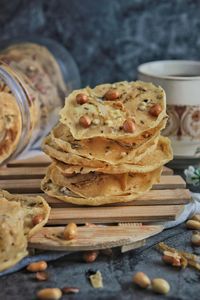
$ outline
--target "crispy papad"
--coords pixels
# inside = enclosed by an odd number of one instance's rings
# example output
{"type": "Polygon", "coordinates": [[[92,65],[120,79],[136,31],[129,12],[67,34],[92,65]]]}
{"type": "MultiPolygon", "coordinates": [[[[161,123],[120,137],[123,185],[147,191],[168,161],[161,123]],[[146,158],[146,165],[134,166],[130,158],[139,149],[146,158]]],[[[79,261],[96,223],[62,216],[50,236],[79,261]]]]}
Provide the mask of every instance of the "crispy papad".
{"type": "Polygon", "coordinates": [[[14,96],[12,94],[4,92],[0,92],[0,164],[4,162],[13,152],[15,150],[20,139],[21,134],[22,130],[22,124],[21,113],[18,106],[14,96]]]}
{"type": "Polygon", "coordinates": [[[52,181],[47,174],[44,179],[42,181],[41,187],[43,191],[47,194],[52,197],[54,197],[60,200],[78,205],[96,206],[113,203],[127,202],[135,199],[146,192],[151,189],[152,185],[153,185],[159,182],[161,171],[162,173],[162,168],[158,168],[160,169],[155,170],[148,176],[144,177],[146,178],[143,183],[146,182],[140,188],[140,192],[136,193],[132,192],[128,192],[123,194],[107,196],[87,197],[81,197],[77,194],[74,193],[70,190],[67,187],[58,185],[52,182],[52,181]]]}
{"type": "Polygon", "coordinates": [[[43,198],[39,196],[35,197],[30,196],[18,195],[13,195],[4,190],[0,190],[0,198],[4,198],[10,202],[14,201],[20,203],[24,213],[24,234],[29,238],[37,232],[40,231],[43,226],[47,223],[50,212],[50,208],[47,202],[43,198]],[[32,221],[35,216],[37,216],[38,215],[43,215],[43,220],[39,223],[40,224],[34,225],[32,221]]]}
{"type": "Polygon", "coordinates": [[[131,164],[108,165],[108,164],[104,167],[99,167],[95,168],[89,167],[84,167],[81,165],[72,165],[64,163],[55,159],[57,168],[64,174],[70,174],[77,173],[86,174],[90,172],[98,172],[110,174],[119,174],[131,172],[138,173],[144,173],[149,172],[158,168],[162,166],[168,162],[173,158],[172,150],[170,140],[166,137],[160,136],[157,146],[154,151],[148,152],[137,164],[131,164]]]}
{"type": "Polygon", "coordinates": [[[50,179],[54,183],[60,186],[65,187],[75,194],[85,198],[89,197],[93,198],[98,197],[107,197],[117,195],[121,195],[129,193],[139,193],[146,190],[153,179],[154,182],[154,177],[157,177],[157,169],[151,172],[145,173],[135,173],[113,174],[107,174],[95,172],[91,172],[87,174],[72,174],[68,175],[61,173],[53,162],[48,168],[46,177],[50,179]]]}
{"type": "Polygon", "coordinates": [[[115,164],[130,163],[136,162],[144,156],[146,151],[154,150],[156,146],[161,129],[165,128],[166,122],[166,118],[155,128],[150,130],[146,133],[140,136],[139,136],[130,143],[114,140],[108,139],[101,137],[94,138],[81,140],[75,140],[70,133],[69,128],[60,122],[54,129],[53,127],[50,137],[55,144],[61,149],[65,152],[75,154],[89,159],[93,159],[103,161],[107,163],[115,165],[115,164]]]}
{"type": "Polygon", "coordinates": [[[0,197],[0,271],[3,271],[13,266],[17,263],[23,258],[28,255],[27,248],[27,239],[24,234],[24,211],[22,208],[20,203],[15,201],[9,201],[1,196],[0,197]]]}
{"type": "Polygon", "coordinates": [[[67,125],[73,137],[78,140],[99,137],[109,138],[115,140],[133,139],[145,132],[156,127],[166,115],[166,99],[164,90],[150,83],[146,83],[138,81],[134,82],[127,82],[125,81],[112,84],[106,84],[100,85],[92,89],[88,87],[83,89],[73,91],[66,99],[64,108],[60,112],[60,122],[67,125]],[[123,124],[129,118],[133,119],[135,124],[135,131],[130,133],[123,130],[123,124]],[[115,101],[105,100],[105,94],[111,89],[116,90],[119,96],[115,101]],[[79,120],[83,116],[87,116],[91,121],[91,125],[86,128],[80,125],[79,120]],[[88,102],[81,105],[77,103],[76,96],[81,93],[88,97],[88,102]],[[158,116],[154,116],[149,113],[150,108],[155,105],[160,105],[161,111],[158,116]]]}

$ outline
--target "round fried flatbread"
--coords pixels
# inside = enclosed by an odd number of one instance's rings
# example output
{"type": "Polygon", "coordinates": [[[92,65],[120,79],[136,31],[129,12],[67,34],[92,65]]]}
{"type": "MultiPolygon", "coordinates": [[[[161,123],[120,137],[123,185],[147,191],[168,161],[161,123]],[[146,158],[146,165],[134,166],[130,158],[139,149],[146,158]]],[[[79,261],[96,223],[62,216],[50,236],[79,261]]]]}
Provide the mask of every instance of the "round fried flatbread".
{"type": "Polygon", "coordinates": [[[14,96],[11,94],[4,92],[0,92],[0,164],[4,162],[13,152],[16,148],[20,139],[22,128],[22,122],[21,113],[18,106],[14,96]]]}
{"type": "Polygon", "coordinates": [[[100,85],[92,89],[88,87],[84,89],[74,91],[66,98],[65,105],[60,114],[60,122],[67,125],[73,137],[78,140],[96,137],[102,137],[117,140],[122,139],[132,139],[151,129],[156,127],[166,115],[166,108],[165,93],[163,89],[152,84],[138,81],[136,82],[127,82],[125,81],[112,84],[106,84],[100,85]],[[133,119],[135,124],[135,131],[130,133],[124,131],[123,126],[124,122],[129,118],[133,119]],[[105,95],[110,89],[114,89],[120,95],[115,101],[105,100],[105,95]],[[88,102],[81,105],[77,103],[76,96],[81,93],[84,94],[88,97],[88,102]],[[92,123],[86,128],[79,124],[79,119],[83,116],[87,116],[92,123]],[[150,114],[150,109],[155,105],[159,105],[160,109],[160,113],[157,116],[150,114]]]}
{"type": "Polygon", "coordinates": [[[12,202],[0,196],[0,271],[3,271],[13,266],[17,263],[23,258],[28,255],[27,248],[27,239],[24,234],[24,212],[21,207],[20,203],[13,201],[12,202]]]}
{"type": "Polygon", "coordinates": [[[158,168],[165,164],[173,158],[172,151],[169,139],[161,136],[156,147],[153,151],[149,152],[139,161],[135,164],[130,164],[132,163],[127,164],[111,165],[107,165],[103,167],[91,168],[93,167],[84,167],[81,165],[74,165],[66,164],[60,161],[56,160],[56,167],[64,174],[70,174],[77,173],[86,174],[90,172],[98,172],[110,174],[120,174],[129,172],[140,173],[144,173],[149,172],[158,168]]]}
{"type": "Polygon", "coordinates": [[[4,190],[0,190],[0,197],[4,198],[9,201],[14,201],[20,203],[21,206],[24,212],[24,233],[28,238],[35,234],[36,232],[40,231],[43,226],[47,223],[50,212],[50,208],[48,204],[42,197],[38,196],[37,197],[18,195],[13,195],[4,190]],[[43,220],[38,224],[34,225],[32,221],[35,216],[38,216],[36,215],[41,215],[43,216],[43,220]]]}
{"type": "Polygon", "coordinates": [[[51,134],[51,138],[56,144],[59,148],[66,152],[72,153],[92,160],[92,159],[104,161],[110,164],[132,163],[136,162],[142,158],[146,151],[152,149],[152,151],[155,149],[161,129],[165,127],[166,120],[162,120],[158,127],[151,130],[146,134],[140,136],[131,143],[127,143],[120,141],[108,139],[101,137],[94,138],[81,140],[74,140],[68,128],[64,125],[60,123],[52,130],[51,134]]]}
{"type": "Polygon", "coordinates": [[[133,193],[140,193],[151,181],[154,175],[154,171],[146,173],[135,173],[113,174],[108,174],[95,172],[91,172],[86,174],[65,174],[61,172],[57,167],[55,163],[52,163],[48,168],[47,172],[47,176],[51,179],[54,184],[65,187],[74,193],[80,196],[85,198],[90,197],[94,198],[97,197],[105,197],[109,196],[120,195],[132,192],[133,193]]]}
{"type": "Polygon", "coordinates": [[[161,171],[162,173],[162,168],[157,169],[152,172],[151,171],[151,176],[148,176],[148,180],[143,182],[140,192],[136,193],[132,192],[128,192],[121,195],[107,196],[88,197],[84,198],[85,197],[80,197],[79,195],[74,193],[67,188],[63,186],[60,186],[52,182],[52,181],[47,174],[43,180],[42,179],[41,187],[43,191],[47,194],[52,197],[54,197],[65,202],[74,203],[72,204],[81,205],[96,206],[103,205],[113,203],[127,202],[135,199],[146,192],[151,189],[152,185],[153,185],[159,182],[161,171]]]}

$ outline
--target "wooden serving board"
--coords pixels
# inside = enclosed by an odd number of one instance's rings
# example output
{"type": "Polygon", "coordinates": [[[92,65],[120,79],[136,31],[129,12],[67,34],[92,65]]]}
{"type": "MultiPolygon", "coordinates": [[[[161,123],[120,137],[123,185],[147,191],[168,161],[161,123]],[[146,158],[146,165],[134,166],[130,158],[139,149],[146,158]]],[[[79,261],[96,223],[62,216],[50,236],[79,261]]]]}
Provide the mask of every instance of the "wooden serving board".
{"type": "Polygon", "coordinates": [[[29,242],[29,247],[34,248],[47,250],[68,251],[76,251],[91,250],[111,248],[119,246],[127,246],[134,243],[143,241],[147,238],[156,234],[163,230],[163,226],[155,225],[141,225],[139,226],[100,226],[90,227],[84,226],[78,227],[78,235],[76,239],[72,240],[61,240],[61,242],[56,241],[46,237],[48,235],[53,234],[57,235],[61,235],[65,227],[45,227],[38,233],[31,238],[29,242]]]}
{"type": "Polygon", "coordinates": [[[164,167],[160,182],[153,186],[152,190],[135,200],[125,203],[110,204],[98,207],[92,207],[78,206],[64,202],[46,195],[40,190],[40,180],[44,177],[47,167],[51,161],[47,156],[43,155],[31,159],[12,161],[5,167],[0,168],[0,188],[5,189],[12,193],[31,195],[40,195],[44,197],[51,207],[51,211],[47,226],[38,234],[31,239],[30,246],[44,249],[61,250],[87,250],[103,248],[107,248],[113,246],[124,246],[120,249],[124,252],[140,246],[144,244],[146,238],[163,230],[163,227],[159,225],[145,225],[136,228],[134,225],[135,221],[144,223],[174,220],[180,215],[183,210],[185,204],[189,203],[191,198],[190,194],[186,187],[185,181],[179,176],[174,175],[171,169],[164,167]],[[61,246],[50,240],[46,241],[44,234],[50,230],[63,230],[61,226],[71,222],[78,224],[92,223],[103,224],[112,224],[112,226],[90,228],[82,225],[79,229],[80,235],[77,240],[61,246]],[[134,226],[124,226],[120,228],[117,226],[119,222],[131,222],[134,226]]]}

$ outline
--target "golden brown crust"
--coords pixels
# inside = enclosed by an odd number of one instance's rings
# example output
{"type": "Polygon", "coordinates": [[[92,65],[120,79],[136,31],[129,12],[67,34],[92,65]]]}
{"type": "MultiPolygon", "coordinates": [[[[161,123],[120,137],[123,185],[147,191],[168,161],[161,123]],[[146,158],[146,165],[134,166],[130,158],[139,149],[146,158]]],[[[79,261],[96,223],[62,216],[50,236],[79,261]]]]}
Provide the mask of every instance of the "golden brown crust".
{"type": "Polygon", "coordinates": [[[20,139],[22,128],[22,123],[21,114],[19,109],[16,103],[14,96],[8,93],[4,92],[0,92],[0,164],[13,153],[20,139]]]}
{"type": "Polygon", "coordinates": [[[147,130],[157,127],[166,114],[165,93],[161,87],[157,87],[150,83],[146,83],[138,81],[134,82],[124,82],[126,81],[113,84],[106,84],[100,85],[92,89],[88,87],[84,89],[72,92],[66,99],[65,106],[60,113],[60,121],[64,124],[68,126],[72,135],[76,139],[84,139],[98,137],[110,138],[116,140],[120,139],[135,138],[147,130]],[[113,101],[108,101],[104,99],[104,96],[112,87],[119,92],[120,97],[113,101]],[[123,124],[128,118],[133,119],[135,126],[135,130],[132,132],[123,131],[123,124]],[[86,94],[89,99],[87,103],[80,105],[76,100],[76,96],[81,93],[86,94]],[[158,116],[152,116],[149,112],[150,108],[155,104],[159,104],[161,111],[158,116]],[[91,125],[85,128],[79,124],[79,119],[83,116],[87,116],[91,121],[91,125]]]}
{"type": "Polygon", "coordinates": [[[24,212],[24,231],[25,235],[29,238],[37,232],[40,231],[43,226],[47,223],[50,212],[50,208],[48,204],[43,198],[39,196],[35,197],[19,195],[13,195],[4,190],[0,190],[0,198],[3,197],[7,200],[12,202],[13,201],[20,203],[21,206],[24,212]],[[32,221],[35,216],[37,216],[38,215],[42,215],[44,219],[40,223],[35,225],[32,221]]]}
{"type": "Polygon", "coordinates": [[[28,254],[27,249],[27,240],[24,234],[24,212],[20,204],[20,203],[13,201],[11,202],[4,198],[0,198],[0,203],[1,207],[0,212],[0,272],[13,266],[28,254]]]}

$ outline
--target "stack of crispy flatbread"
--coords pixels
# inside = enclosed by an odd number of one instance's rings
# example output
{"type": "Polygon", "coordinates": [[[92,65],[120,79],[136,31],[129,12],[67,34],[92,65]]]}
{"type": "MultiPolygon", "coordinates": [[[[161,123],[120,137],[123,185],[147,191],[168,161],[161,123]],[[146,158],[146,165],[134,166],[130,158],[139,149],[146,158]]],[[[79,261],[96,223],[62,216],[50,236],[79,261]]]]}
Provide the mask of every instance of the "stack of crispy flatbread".
{"type": "Polygon", "coordinates": [[[138,82],[120,82],[112,84],[102,84],[92,89],[88,87],[84,89],[73,91],[66,99],[65,105],[60,114],[60,120],[58,124],[44,140],[43,149],[53,160],[42,183],[42,189],[49,195],[64,201],[82,205],[100,205],[109,203],[130,201],[147,191],[159,180],[163,165],[172,159],[172,152],[168,138],[160,136],[161,130],[165,127],[167,119],[166,111],[165,94],[162,88],[149,83],[138,82]]]}
{"type": "Polygon", "coordinates": [[[41,197],[29,197],[18,195],[20,196],[14,196],[3,190],[0,190],[0,272],[5,270],[13,266],[23,258],[28,255],[27,246],[28,240],[32,235],[41,230],[41,229],[46,223],[48,219],[50,211],[50,208],[45,200],[41,197]]]}

